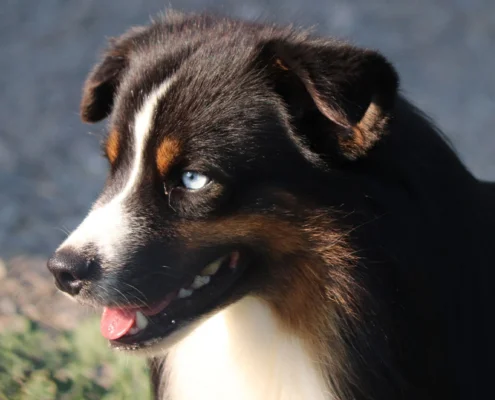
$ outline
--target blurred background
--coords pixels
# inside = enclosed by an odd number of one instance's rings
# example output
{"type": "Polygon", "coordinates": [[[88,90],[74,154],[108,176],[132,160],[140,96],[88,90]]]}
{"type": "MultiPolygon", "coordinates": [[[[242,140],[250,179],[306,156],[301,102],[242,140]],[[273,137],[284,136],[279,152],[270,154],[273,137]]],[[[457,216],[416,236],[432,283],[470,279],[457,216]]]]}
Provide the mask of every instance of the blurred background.
{"type": "MultiPolygon", "coordinates": [[[[94,398],[89,393],[99,393],[95,398],[105,398],[112,373],[106,370],[104,363],[93,369],[93,360],[83,350],[74,363],[87,365],[91,373],[76,371],[75,375],[56,377],[62,359],[46,361],[39,367],[23,364],[27,356],[17,349],[37,342],[29,354],[36,353],[41,360],[47,355],[39,352],[41,341],[56,354],[54,344],[67,343],[62,349],[69,358],[81,349],[71,347],[80,340],[82,349],[92,333],[81,332],[81,311],[56,294],[44,266],[46,258],[82,218],[97,195],[105,179],[106,163],[100,156],[99,144],[105,128],[104,124],[89,126],[81,124],[78,115],[80,90],[86,74],[96,60],[108,37],[120,34],[132,25],[146,24],[152,17],[170,7],[188,11],[211,11],[251,19],[294,23],[305,27],[314,26],[317,33],[342,37],[362,46],[378,49],[394,63],[402,78],[402,92],[432,117],[451,140],[470,170],[479,178],[495,181],[495,1],[489,0],[236,0],[73,0],[2,0],[0,11],[0,336],[0,373],[16,369],[18,376],[0,378],[0,399],[13,399],[23,391],[33,398],[94,398]],[[99,379],[98,387],[87,387],[95,376],[99,379]],[[89,379],[80,388],[74,383],[89,379]],[[52,336],[63,329],[63,336],[52,336]]],[[[131,377],[141,373],[129,369],[129,361],[124,372],[131,377]]],[[[127,394],[114,394],[115,398],[126,398],[127,394]]]]}

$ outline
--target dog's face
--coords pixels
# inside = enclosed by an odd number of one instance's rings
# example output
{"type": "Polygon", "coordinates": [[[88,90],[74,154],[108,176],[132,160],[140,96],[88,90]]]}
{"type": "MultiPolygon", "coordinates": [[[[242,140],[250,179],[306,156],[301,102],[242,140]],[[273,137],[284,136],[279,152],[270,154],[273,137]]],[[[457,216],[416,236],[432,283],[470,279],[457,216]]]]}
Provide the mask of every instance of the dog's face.
{"type": "Polygon", "coordinates": [[[285,313],[300,306],[302,280],[321,280],[326,286],[327,271],[307,271],[305,265],[322,261],[340,267],[348,261],[345,245],[335,245],[325,253],[316,249],[321,243],[341,234],[339,226],[314,211],[331,206],[340,196],[323,193],[342,190],[342,172],[339,167],[365,154],[386,127],[397,84],[395,72],[380,55],[343,45],[290,34],[287,30],[203,17],[173,17],[142,29],[134,30],[113,42],[102,61],[88,77],[82,101],[82,117],[92,123],[110,115],[109,132],[104,147],[110,170],[106,186],[87,217],[59,248],[48,264],[60,288],[84,303],[104,307],[101,330],[115,347],[130,349],[145,348],[188,326],[194,321],[248,294],[260,296],[285,313]]]}

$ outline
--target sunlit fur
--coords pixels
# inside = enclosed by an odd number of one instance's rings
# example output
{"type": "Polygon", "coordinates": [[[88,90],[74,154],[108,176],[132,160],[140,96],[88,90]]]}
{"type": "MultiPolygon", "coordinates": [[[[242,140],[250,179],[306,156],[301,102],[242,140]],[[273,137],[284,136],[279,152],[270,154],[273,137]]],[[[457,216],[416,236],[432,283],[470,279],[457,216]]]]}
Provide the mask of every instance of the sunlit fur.
{"type": "Polygon", "coordinates": [[[299,337],[289,332],[279,321],[266,303],[253,297],[247,297],[219,312],[205,321],[189,335],[168,351],[163,373],[166,384],[161,389],[163,399],[184,400],[192,399],[217,400],[232,400],[273,399],[296,400],[304,399],[321,400],[335,400],[332,390],[324,378],[317,358],[299,337]]]}

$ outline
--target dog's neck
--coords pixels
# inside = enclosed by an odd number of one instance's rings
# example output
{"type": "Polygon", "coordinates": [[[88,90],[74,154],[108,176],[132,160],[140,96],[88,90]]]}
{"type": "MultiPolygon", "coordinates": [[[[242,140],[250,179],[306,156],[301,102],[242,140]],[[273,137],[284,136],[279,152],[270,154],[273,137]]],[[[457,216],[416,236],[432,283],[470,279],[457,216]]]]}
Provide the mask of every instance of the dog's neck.
{"type": "Polygon", "coordinates": [[[209,318],[191,333],[168,351],[161,381],[166,387],[161,388],[161,400],[187,400],[191,399],[218,400],[252,400],[297,399],[330,400],[335,398],[312,354],[301,340],[281,327],[271,310],[265,303],[249,296],[209,318]]]}

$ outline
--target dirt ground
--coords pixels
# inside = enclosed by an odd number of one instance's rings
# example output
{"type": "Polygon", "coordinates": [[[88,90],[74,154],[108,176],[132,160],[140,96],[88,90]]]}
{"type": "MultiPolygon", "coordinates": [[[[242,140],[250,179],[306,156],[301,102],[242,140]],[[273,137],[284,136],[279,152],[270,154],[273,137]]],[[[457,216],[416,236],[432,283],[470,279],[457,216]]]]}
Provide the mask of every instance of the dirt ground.
{"type": "Polygon", "coordinates": [[[34,258],[19,256],[12,259],[6,264],[0,265],[0,332],[7,330],[17,331],[24,328],[24,319],[20,316],[25,316],[40,323],[44,327],[51,330],[69,330],[75,328],[80,320],[90,315],[91,311],[77,305],[61,294],[54,286],[52,277],[44,266],[46,260],[42,257],[34,258]]]}
{"type": "Polygon", "coordinates": [[[105,178],[105,163],[100,156],[99,141],[105,125],[85,126],[78,119],[78,106],[81,84],[108,36],[117,35],[130,26],[148,22],[151,16],[165,9],[165,4],[185,10],[209,10],[254,19],[293,22],[297,25],[314,26],[317,32],[347,38],[357,44],[381,50],[396,66],[402,78],[402,91],[432,116],[451,139],[470,168],[478,177],[495,180],[495,27],[495,0],[373,0],[317,0],[313,1],[279,0],[224,1],[204,0],[104,0],[47,0],[35,2],[27,0],[3,0],[0,12],[0,327],[15,326],[15,315],[26,314],[50,326],[71,327],[83,311],[55,292],[51,279],[45,269],[45,260],[70,230],[80,221],[95,198],[105,178]]]}

